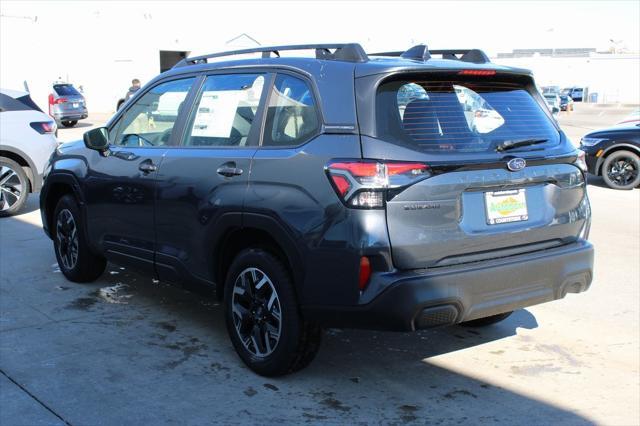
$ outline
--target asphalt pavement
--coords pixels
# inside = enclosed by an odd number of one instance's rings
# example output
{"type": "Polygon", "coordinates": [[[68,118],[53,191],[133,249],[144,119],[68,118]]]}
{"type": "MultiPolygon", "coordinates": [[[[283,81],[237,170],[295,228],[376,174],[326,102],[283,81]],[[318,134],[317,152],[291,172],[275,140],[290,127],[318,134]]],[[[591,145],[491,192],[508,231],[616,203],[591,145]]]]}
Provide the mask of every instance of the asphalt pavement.
{"type": "MultiPolygon", "coordinates": [[[[595,275],[591,290],[559,301],[520,310],[503,322],[488,328],[451,327],[411,333],[396,333],[327,329],[319,355],[308,369],[286,377],[270,380],[251,373],[237,357],[226,334],[221,306],[214,297],[195,294],[151,280],[112,264],[97,282],[83,285],[67,282],[58,269],[50,240],[42,233],[37,194],[31,197],[22,215],[0,219],[0,425],[240,424],[309,423],[342,424],[506,424],[511,425],[586,424],[631,425],[640,423],[640,293],[640,190],[616,191],[605,188],[600,178],[590,178],[589,190],[594,217],[590,237],[596,248],[595,275]]],[[[560,122],[575,143],[587,131],[616,122],[626,111],[585,107],[571,114],[561,114],[560,122]]],[[[60,140],[79,138],[82,132],[107,120],[107,115],[93,115],[78,128],[60,130],[60,140]]]]}

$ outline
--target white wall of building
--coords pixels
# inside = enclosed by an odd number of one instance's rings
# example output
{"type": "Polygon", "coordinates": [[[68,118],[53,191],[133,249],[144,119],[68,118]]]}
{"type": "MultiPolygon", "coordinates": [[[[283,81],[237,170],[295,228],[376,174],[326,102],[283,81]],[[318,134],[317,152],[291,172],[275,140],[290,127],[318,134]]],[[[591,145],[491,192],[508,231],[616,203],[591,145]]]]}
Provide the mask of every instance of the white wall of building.
{"type": "Polygon", "coordinates": [[[522,58],[492,58],[493,62],[503,65],[532,69],[538,86],[587,87],[589,92],[598,94],[597,103],[613,103],[640,104],[640,54],[591,54],[591,57],[558,57],[538,56],[522,58]]]}

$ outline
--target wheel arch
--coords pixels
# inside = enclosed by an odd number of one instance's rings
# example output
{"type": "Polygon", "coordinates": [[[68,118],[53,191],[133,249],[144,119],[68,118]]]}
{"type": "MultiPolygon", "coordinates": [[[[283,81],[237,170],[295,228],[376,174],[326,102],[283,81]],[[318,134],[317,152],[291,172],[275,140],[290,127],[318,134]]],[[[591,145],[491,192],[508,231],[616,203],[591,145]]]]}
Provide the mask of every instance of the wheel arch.
{"type": "Polygon", "coordinates": [[[81,214],[84,214],[84,198],[81,192],[80,187],[74,175],[66,173],[55,173],[48,176],[40,198],[40,204],[43,226],[46,234],[52,239],[50,230],[52,229],[53,213],[58,202],[63,196],[68,194],[73,195],[80,208],[81,214]]]}
{"type": "Polygon", "coordinates": [[[31,193],[39,190],[41,186],[41,183],[38,176],[33,172],[37,169],[31,158],[22,151],[16,148],[3,145],[0,145],[0,157],[8,158],[19,164],[25,172],[29,181],[29,192],[31,193]]]}
{"type": "Polygon", "coordinates": [[[226,275],[233,260],[241,250],[250,247],[260,247],[268,251],[282,261],[291,273],[297,293],[304,279],[304,271],[302,267],[302,257],[295,241],[277,220],[269,216],[257,214],[243,214],[242,226],[234,227],[227,229],[214,248],[213,259],[215,258],[213,274],[217,296],[222,300],[226,275]]]}
{"type": "Polygon", "coordinates": [[[596,172],[598,176],[602,176],[602,167],[607,157],[615,152],[620,151],[631,151],[640,157],[640,147],[637,146],[631,143],[624,142],[614,144],[604,150],[603,154],[599,157],[596,166],[596,172]]]}

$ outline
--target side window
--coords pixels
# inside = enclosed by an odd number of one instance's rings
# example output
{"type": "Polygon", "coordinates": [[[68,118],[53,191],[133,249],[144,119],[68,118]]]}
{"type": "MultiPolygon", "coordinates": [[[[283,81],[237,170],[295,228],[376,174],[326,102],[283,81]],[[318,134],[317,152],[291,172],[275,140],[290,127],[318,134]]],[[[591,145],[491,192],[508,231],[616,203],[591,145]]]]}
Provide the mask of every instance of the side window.
{"type": "Polygon", "coordinates": [[[304,80],[280,73],[275,80],[268,107],[263,142],[263,146],[292,146],[299,145],[315,134],[319,126],[318,113],[311,89],[304,80]]]}
{"type": "Polygon", "coordinates": [[[183,103],[196,78],[190,78],[161,83],[148,91],[127,110],[122,117],[110,142],[116,146],[141,147],[165,146],[169,144],[174,125],[182,108],[183,103]]]}
{"type": "Polygon", "coordinates": [[[260,99],[264,88],[265,76],[257,74],[230,74],[210,76],[206,79],[189,122],[187,135],[184,142],[184,146],[201,147],[217,146],[230,147],[245,146],[247,142],[258,108],[260,99]]]}

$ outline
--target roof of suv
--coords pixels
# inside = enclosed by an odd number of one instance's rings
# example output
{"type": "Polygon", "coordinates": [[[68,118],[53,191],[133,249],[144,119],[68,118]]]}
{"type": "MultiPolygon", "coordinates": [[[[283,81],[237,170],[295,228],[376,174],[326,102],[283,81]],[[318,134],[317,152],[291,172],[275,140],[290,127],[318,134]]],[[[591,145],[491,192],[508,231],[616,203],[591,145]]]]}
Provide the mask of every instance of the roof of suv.
{"type": "Polygon", "coordinates": [[[418,45],[404,52],[390,52],[366,54],[359,44],[338,44],[334,45],[302,45],[265,47],[218,53],[185,59],[163,75],[187,72],[225,68],[255,67],[259,66],[291,68],[303,71],[313,75],[315,70],[324,71],[328,68],[340,68],[349,63],[356,78],[370,75],[394,72],[441,69],[460,70],[466,69],[477,70],[494,70],[504,72],[522,74],[532,74],[529,70],[498,65],[490,62],[484,52],[476,49],[466,49],[429,51],[425,45],[418,45]],[[282,50],[311,50],[316,49],[316,57],[279,57],[282,50]],[[239,54],[263,53],[261,58],[242,58],[208,62],[212,58],[231,58],[239,54]],[[329,53],[329,49],[339,46],[337,50],[355,49],[341,56],[336,53],[329,53]],[[441,55],[442,59],[433,57],[433,55],[441,55]],[[470,60],[466,59],[467,54],[472,55],[470,60]],[[278,57],[270,57],[273,52],[278,57]],[[319,54],[319,50],[327,53],[319,54]]]}

